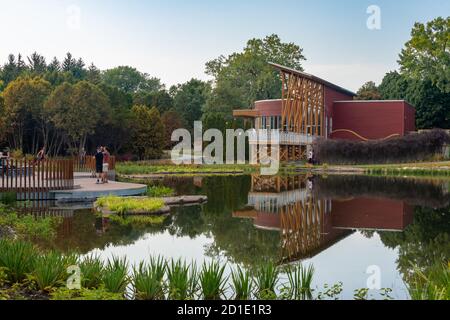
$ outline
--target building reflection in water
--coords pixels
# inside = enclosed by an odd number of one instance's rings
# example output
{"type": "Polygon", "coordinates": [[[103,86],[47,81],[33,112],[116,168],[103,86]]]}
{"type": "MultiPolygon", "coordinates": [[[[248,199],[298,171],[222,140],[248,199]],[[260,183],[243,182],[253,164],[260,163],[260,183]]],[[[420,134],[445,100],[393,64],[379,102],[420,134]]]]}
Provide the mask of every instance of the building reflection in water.
{"type": "Polygon", "coordinates": [[[320,197],[314,191],[318,182],[323,185],[324,181],[317,181],[322,178],[303,175],[283,177],[275,176],[267,177],[256,175],[252,177],[252,186],[248,198],[248,206],[233,213],[234,218],[248,218],[253,219],[256,228],[279,231],[281,239],[281,262],[289,262],[312,257],[353,233],[356,230],[402,231],[413,222],[414,207],[399,199],[392,199],[375,196],[354,197],[320,197]]]}

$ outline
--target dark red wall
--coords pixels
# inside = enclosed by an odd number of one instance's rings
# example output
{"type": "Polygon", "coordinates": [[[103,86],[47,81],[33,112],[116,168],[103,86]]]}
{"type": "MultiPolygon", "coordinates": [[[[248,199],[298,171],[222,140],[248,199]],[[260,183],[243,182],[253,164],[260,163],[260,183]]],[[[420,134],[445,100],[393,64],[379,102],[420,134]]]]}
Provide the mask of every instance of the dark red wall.
{"type": "Polygon", "coordinates": [[[397,200],[383,199],[359,198],[346,201],[342,201],[332,200],[332,212],[333,226],[338,228],[357,229],[396,230],[400,231],[404,230],[407,226],[413,222],[413,207],[402,201],[397,200]]]}
{"type": "Polygon", "coordinates": [[[258,110],[260,116],[281,116],[282,114],[282,100],[265,100],[263,101],[256,101],[255,104],[255,110],[258,110]]]}
{"type": "Polygon", "coordinates": [[[368,140],[384,139],[394,135],[398,135],[402,136],[412,131],[415,131],[415,109],[403,101],[336,101],[333,107],[333,133],[330,138],[338,139],[362,140],[358,135],[368,140]],[[343,130],[350,130],[352,132],[336,132],[336,130],[343,130]]]}
{"type": "Polygon", "coordinates": [[[337,91],[331,88],[325,86],[324,94],[324,98],[325,110],[326,110],[325,115],[329,117],[333,117],[334,106],[334,102],[336,101],[340,101],[353,100],[353,96],[337,91]]]}

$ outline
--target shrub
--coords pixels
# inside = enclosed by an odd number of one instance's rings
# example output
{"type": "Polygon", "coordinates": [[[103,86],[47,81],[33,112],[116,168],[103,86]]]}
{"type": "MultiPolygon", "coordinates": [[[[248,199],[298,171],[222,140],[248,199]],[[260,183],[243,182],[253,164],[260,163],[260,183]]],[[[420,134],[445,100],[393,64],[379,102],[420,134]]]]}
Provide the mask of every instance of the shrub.
{"type": "Polygon", "coordinates": [[[262,300],[271,299],[276,299],[275,287],[278,281],[279,269],[271,262],[260,266],[257,270],[255,278],[256,294],[257,298],[262,300]]]}
{"type": "Polygon", "coordinates": [[[140,263],[139,268],[134,268],[133,277],[133,282],[135,293],[135,298],[138,300],[161,300],[165,298],[164,291],[164,284],[163,279],[165,274],[166,266],[166,262],[162,258],[158,257],[157,259],[152,258],[149,264],[140,263]]]}
{"type": "Polygon", "coordinates": [[[125,258],[121,259],[121,258],[114,257],[109,260],[106,266],[102,277],[102,281],[104,285],[106,290],[113,293],[119,293],[124,295],[128,284],[129,284],[128,269],[128,263],[125,258]]]}
{"type": "Polygon", "coordinates": [[[0,268],[4,269],[6,276],[6,280],[11,283],[21,282],[26,279],[28,273],[30,273],[34,268],[36,260],[36,248],[32,244],[20,241],[16,241],[0,240],[0,268]]]}
{"type": "Polygon", "coordinates": [[[101,284],[102,277],[104,269],[104,264],[98,256],[90,255],[85,258],[80,264],[80,268],[82,276],[81,281],[82,287],[90,289],[95,288],[99,288],[101,284]]]}
{"type": "Polygon", "coordinates": [[[427,132],[419,134],[411,134],[403,137],[386,140],[380,140],[363,142],[359,141],[320,139],[314,143],[314,150],[316,159],[321,163],[340,164],[367,164],[415,161],[422,161],[430,159],[443,151],[443,147],[450,142],[450,137],[444,130],[432,130],[427,132]]]}
{"type": "Polygon", "coordinates": [[[32,273],[30,278],[35,282],[39,290],[44,291],[49,291],[56,286],[63,285],[67,275],[66,271],[68,266],[64,257],[60,254],[56,252],[52,251],[44,255],[38,256],[34,264],[34,269],[32,273]]]}
{"type": "Polygon", "coordinates": [[[220,300],[225,292],[224,288],[227,281],[227,279],[224,275],[225,266],[220,267],[219,263],[213,261],[209,264],[204,263],[199,278],[202,291],[203,298],[206,300],[220,300]]]}

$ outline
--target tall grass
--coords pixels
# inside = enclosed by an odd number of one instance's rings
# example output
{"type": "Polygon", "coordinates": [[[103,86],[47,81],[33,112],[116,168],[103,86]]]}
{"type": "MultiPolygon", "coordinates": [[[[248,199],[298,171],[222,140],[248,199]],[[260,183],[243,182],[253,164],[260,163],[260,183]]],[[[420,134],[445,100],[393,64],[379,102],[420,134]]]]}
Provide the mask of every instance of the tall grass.
{"type": "Polygon", "coordinates": [[[249,272],[238,267],[237,269],[232,272],[231,277],[233,286],[234,296],[234,300],[250,300],[253,288],[253,281],[251,276],[249,272]]]}
{"type": "Polygon", "coordinates": [[[168,266],[167,271],[167,276],[168,298],[174,300],[190,300],[195,298],[195,294],[197,291],[198,276],[197,271],[195,264],[188,265],[187,263],[180,260],[175,261],[173,259],[168,266]]]}
{"type": "Polygon", "coordinates": [[[93,289],[101,287],[103,272],[105,267],[103,262],[99,256],[91,255],[86,257],[81,261],[80,266],[82,276],[81,279],[81,283],[84,288],[93,289]]]}
{"type": "Polygon", "coordinates": [[[128,274],[128,262],[126,258],[111,257],[113,259],[109,259],[105,267],[104,272],[102,277],[102,281],[105,287],[109,292],[116,293],[125,294],[126,289],[130,281],[128,274]]]}
{"type": "Polygon", "coordinates": [[[37,255],[36,251],[33,245],[27,242],[17,241],[0,240],[0,268],[3,268],[6,274],[6,279],[11,283],[21,282],[27,278],[27,274],[32,272],[36,263],[37,255]]]}
{"type": "Polygon", "coordinates": [[[225,266],[220,266],[218,262],[214,262],[208,263],[210,264],[204,263],[199,277],[202,295],[205,300],[220,300],[223,296],[225,292],[225,285],[228,279],[224,274],[225,266]]]}
{"type": "Polygon", "coordinates": [[[313,265],[309,265],[307,268],[302,265],[297,266],[289,266],[286,271],[287,278],[288,280],[288,284],[284,286],[283,291],[285,298],[292,300],[309,300],[313,299],[312,291],[312,282],[314,274],[314,269],[313,265]]]}
{"type": "Polygon", "coordinates": [[[417,267],[413,265],[413,273],[410,286],[409,287],[409,292],[412,300],[450,300],[450,267],[444,264],[436,264],[426,271],[421,270],[417,267]]]}
{"type": "Polygon", "coordinates": [[[64,256],[54,251],[48,253],[37,257],[34,265],[34,269],[31,274],[31,278],[36,284],[39,290],[44,291],[51,291],[51,289],[59,285],[63,285],[64,281],[67,277],[67,269],[68,265],[67,261],[64,256]]]}
{"type": "Polygon", "coordinates": [[[133,275],[133,281],[135,293],[135,298],[138,300],[161,300],[165,298],[164,287],[164,281],[163,281],[166,269],[166,262],[162,258],[158,257],[159,258],[151,258],[149,265],[142,262],[140,263],[138,268],[134,268],[133,275]]]}
{"type": "Polygon", "coordinates": [[[272,262],[262,265],[257,269],[254,281],[256,289],[256,298],[263,300],[276,299],[276,291],[275,293],[277,282],[278,284],[279,271],[278,267],[272,262]]]}

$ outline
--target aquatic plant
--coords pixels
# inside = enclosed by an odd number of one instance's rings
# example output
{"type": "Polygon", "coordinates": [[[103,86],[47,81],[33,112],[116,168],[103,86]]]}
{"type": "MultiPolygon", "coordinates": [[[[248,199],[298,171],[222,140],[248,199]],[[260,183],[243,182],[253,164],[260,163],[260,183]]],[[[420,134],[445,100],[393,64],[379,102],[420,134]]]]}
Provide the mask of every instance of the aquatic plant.
{"type": "Polygon", "coordinates": [[[275,291],[277,283],[278,283],[279,269],[275,266],[273,262],[269,262],[261,265],[257,269],[254,281],[255,282],[256,292],[255,294],[258,299],[266,300],[269,299],[276,299],[276,295],[275,291]]]}
{"type": "Polygon", "coordinates": [[[20,241],[9,241],[4,239],[0,241],[0,268],[4,269],[7,281],[11,283],[22,282],[33,269],[36,261],[37,253],[36,248],[31,243],[20,241]]]}
{"type": "Polygon", "coordinates": [[[211,261],[209,264],[205,263],[203,264],[201,272],[199,276],[199,280],[201,288],[202,295],[205,300],[220,300],[225,292],[225,285],[228,279],[227,277],[224,277],[225,266],[221,266],[218,262],[211,261]]]}
{"type": "Polygon", "coordinates": [[[286,271],[287,278],[288,280],[288,284],[284,286],[282,290],[285,298],[293,300],[310,300],[313,298],[312,293],[312,282],[314,273],[314,269],[313,265],[309,265],[307,268],[302,265],[296,266],[289,266],[286,271]]]}
{"type": "Polygon", "coordinates": [[[147,196],[152,197],[167,197],[172,196],[175,194],[175,190],[174,190],[171,188],[164,186],[148,186],[147,191],[147,196]]]}
{"type": "Polygon", "coordinates": [[[126,258],[111,257],[113,259],[109,259],[104,269],[102,279],[105,289],[113,293],[119,293],[124,294],[127,287],[130,281],[128,274],[128,262],[126,258]]]}
{"type": "Polygon", "coordinates": [[[67,276],[67,272],[66,272],[68,265],[67,261],[63,255],[52,250],[51,252],[38,256],[35,261],[33,270],[29,278],[36,284],[39,290],[44,291],[49,291],[56,286],[63,285],[65,280],[67,276]]]}
{"type": "Polygon", "coordinates": [[[148,264],[141,262],[138,268],[134,268],[133,275],[133,283],[135,294],[135,298],[138,300],[160,300],[165,298],[163,278],[164,278],[166,267],[166,262],[160,257],[157,258],[151,258],[148,264]]]}
{"type": "Polygon", "coordinates": [[[144,212],[149,213],[154,212],[164,207],[164,202],[162,199],[154,198],[129,198],[113,196],[100,197],[96,202],[96,206],[115,212],[119,214],[124,214],[132,212],[144,212]]]}
{"type": "Polygon", "coordinates": [[[197,273],[197,269],[195,264],[189,265],[184,262],[180,260],[171,260],[170,264],[168,264],[167,271],[167,276],[168,298],[174,300],[186,300],[193,299],[197,288],[196,289],[198,278],[197,273]]]}
{"type": "Polygon", "coordinates": [[[412,300],[450,300],[450,266],[439,263],[438,262],[426,271],[421,270],[417,266],[413,266],[413,272],[408,289],[412,300]]]}
{"type": "Polygon", "coordinates": [[[102,277],[104,269],[104,264],[100,257],[93,255],[89,255],[82,260],[80,264],[81,275],[82,275],[81,279],[81,283],[82,287],[86,288],[91,289],[99,288],[102,282],[102,277]]]}
{"type": "Polygon", "coordinates": [[[231,276],[234,294],[234,300],[250,300],[253,288],[253,281],[251,276],[249,272],[245,270],[242,270],[238,265],[237,269],[232,272],[231,276]]]}

